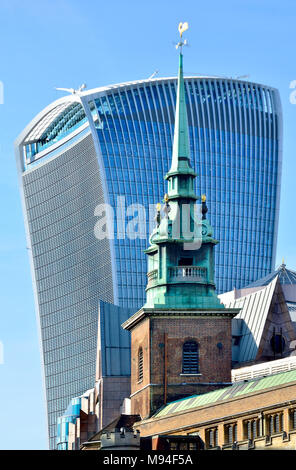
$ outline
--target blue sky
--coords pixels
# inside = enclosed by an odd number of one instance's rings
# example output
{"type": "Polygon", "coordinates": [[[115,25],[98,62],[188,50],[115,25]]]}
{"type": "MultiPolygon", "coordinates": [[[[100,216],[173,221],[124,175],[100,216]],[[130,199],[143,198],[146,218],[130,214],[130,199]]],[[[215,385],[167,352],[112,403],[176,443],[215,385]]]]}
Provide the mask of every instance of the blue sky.
{"type": "Polygon", "coordinates": [[[270,85],[279,89],[283,105],[284,143],[282,185],[277,264],[284,258],[289,268],[296,269],[295,175],[296,171],[295,142],[296,106],[290,103],[290,81],[296,80],[295,47],[296,0],[214,0],[210,2],[165,0],[152,0],[148,2],[113,0],[107,2],[86,0],[44,0],[40,1],[0,0],[0,80],[4,85],[4,103],[0,105],[0,158],[1,162],[0,183],[1,220],[0,243],[1,262],[0,279],[1,290],[0,339],[4,346],[4,364],[0,365],[0,449],[45,449],[47,444],[37,325],[34,308],[32,288],[13,149],[14,140],[28,122],[45,106],[62,95],[54,87],[76,87],[85,81],[89,88],[136,79],[148,78],[155,70],[159,70],[159,76],[175,75],[177,70],[177,56],[173,43],[177,41],[177,26],[180,21],[189,21],[190,28],[186,36],[191,46],[185,50],[185,74],[203,73],[235,77],[248,74],[253,81],[270,85]]]}

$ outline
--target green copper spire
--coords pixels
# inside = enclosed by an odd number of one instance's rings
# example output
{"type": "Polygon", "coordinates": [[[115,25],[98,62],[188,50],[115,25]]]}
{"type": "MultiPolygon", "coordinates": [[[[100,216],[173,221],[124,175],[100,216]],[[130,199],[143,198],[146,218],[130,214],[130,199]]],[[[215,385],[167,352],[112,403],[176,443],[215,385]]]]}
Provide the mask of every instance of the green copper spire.
{"type": "MultiPolygon", "coordinates": [[[[197,176],[190,164],[190,155],[189,134],[184,82],[183,73],[183,56],[181,51],[179,57],[179,63],[178,78],[174,133],[173,148],[171,168],[165,177],[168,181],[168,195],[170,201],[179,199],[181,204],[185,202],[194,202],[197,198],[194,192],[194,178],[197,176]]],[[[177,45],[181,48],[185,44],[181,42],[177,45]]]]}
{"type": "MultiPolygon", "coordinates": [[[[214,273],[214,246],[219,242],[213,238],[213,232],[209,222],[206,218],[207,209],[205,197],[202,198],[202,208],[196,204],[197,196],[194,190],[194,182],[196,175],[190,164],[190,154],[189,135],[183,71],[183,57],[181,52],[179,58],[179,65],[175,123],[173,148],[171,168],[165,177],[168,181],[168,192],[164,198],[164,207],[157,205],[156,227],[150,237],[150,246],[146,251],[148,258],[148,268],[147,301],[144,307],[151,308],[163,308],[176,309],[180,308],[209,309],[224,309],[215,292],[214,273]],[[197,209],[201,209],[198,217],[197,209]]],[[[181,40],[185,24],[188,29],[187,23],[180,23],[179,27],[181,41],[177,46],[181,48],[186,43],[181,40]]]]}
{"type": "Polygon", "coordinates": [[[180,52],[179,59],[178,86],[177,93],[175,120],[175,125],[173,147],[173,151],[171,168],[166,176],[167,180],[171,176],[179,174],[191,174],[195,176],[194,170],[191,168],[190,161],[190,152],[189,141],[188,124],[184,84],[183,71],[183,56],[180,52]]]}

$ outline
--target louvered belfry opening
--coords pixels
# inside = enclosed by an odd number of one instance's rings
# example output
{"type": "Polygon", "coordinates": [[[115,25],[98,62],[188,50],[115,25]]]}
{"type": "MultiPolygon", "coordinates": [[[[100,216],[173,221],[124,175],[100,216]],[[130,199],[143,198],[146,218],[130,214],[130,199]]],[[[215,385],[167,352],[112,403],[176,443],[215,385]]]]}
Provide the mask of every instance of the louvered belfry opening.
{"type": "Polygon", "coordinates": [[[142,347],[140,347],[138,353],[138,380],[139,382],[143,380],[143,351],[142,347]]]}
{"type": "Polygon", "coordinates": [[[193,341],[188,341],[184,343],[183,348],[183,362],[182,373],[185,374],[195,374],[199,373],[198,351],[198,346],[197,342],[193,341]]]}

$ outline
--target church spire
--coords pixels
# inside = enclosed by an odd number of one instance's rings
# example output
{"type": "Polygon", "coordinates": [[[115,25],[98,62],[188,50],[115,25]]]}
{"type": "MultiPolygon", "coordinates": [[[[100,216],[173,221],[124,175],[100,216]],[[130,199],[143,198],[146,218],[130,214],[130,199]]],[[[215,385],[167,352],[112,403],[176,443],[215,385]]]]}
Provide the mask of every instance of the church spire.
{"type": "MultiPolygon", "coordinates": [[[[191,168],[190,161],[190,155],[189,138],[187,114],[183,73],[183,56],[181,51],[179,57],[178,85],[177,90],[177,95],[175,119],[175,124],[173,146],[172,162],[171,167],[166,176],[166,179],[174,175],[178,175],[190,174],[195,176],[194,170],[191,168]]],[[[185,43],[178,43],[183,45],[185,43]]]]}
{"type": "MultiPolygon", "coordinates": [[[[206,216],[207,210],[205,196],[202,197],[202,208],[196,204],[197,196],[194,190],[194,180],[196,175],[190,164],[190,155],[189,134],[183,72],[183,57],[181,51],[179,59],[178,83],[173,150],[171,167],[166,176],[168,183],[168,192],[164,198],[165,206],[157,205],[156,225],[150,237],[150,247],[145,251],[148,256],[148,266],[147,301],[144,308],[223,308],[215,292],[214,273],[214,246],[219,242],[213,238],[213,230],[206,216]]],[[[181,36],[181,42],[177,45],[181,49],[186,41],[182,42],[182,33],[187,23],[180,23],[179,28],[181,36]]]]}
{"type": "Polygon", "coordinates": [[[168,181],[168,196],[169,200],[184,199],[188,202],[195,201],[197,197],[194,192],[193,185],[193,181],[196,175],[190,163],[190,153],[189,134],[187,113],[184,81],[183,72],[183,61],[182,48],[186,43],[186,39],[183,43],[182,38],[183,32],[188,29],[188,23],[179,23],[180,41],[176,47],[180,48],[176,105],[174,135],[171,168],[165,177],[168,181]]]}

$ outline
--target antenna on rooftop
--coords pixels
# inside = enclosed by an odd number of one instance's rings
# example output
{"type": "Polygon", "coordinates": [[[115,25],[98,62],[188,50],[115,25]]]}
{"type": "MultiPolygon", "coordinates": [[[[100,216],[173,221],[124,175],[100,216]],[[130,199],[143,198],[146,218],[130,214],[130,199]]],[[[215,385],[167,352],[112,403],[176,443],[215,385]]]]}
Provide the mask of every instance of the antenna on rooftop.
{"type": "Polygon", "coordinates": [[[159,72],[157,69],[156,71],[154,71],[152,75],[148,78],[149,80],[155,77],[159,72]]]}
{"type": "Polygon", "coordinates": [[[61,91],[65,91],[72,94],[76,94],[79,93],[85,89],[87,85],[84,82],[78,89],[70,88],[60,88],[56,87],[55,89],[61,91]]]}
{"type": "Polygon", "coordinates": [[[244,75],[238,76],[235,78],[238,79],[248,78],[251,76],[248,74],[244,75]]]}

